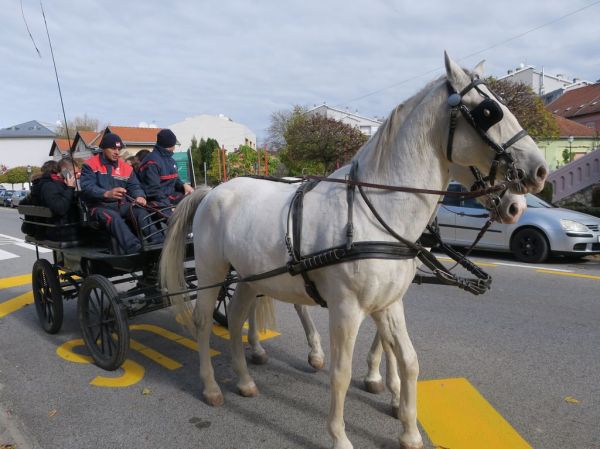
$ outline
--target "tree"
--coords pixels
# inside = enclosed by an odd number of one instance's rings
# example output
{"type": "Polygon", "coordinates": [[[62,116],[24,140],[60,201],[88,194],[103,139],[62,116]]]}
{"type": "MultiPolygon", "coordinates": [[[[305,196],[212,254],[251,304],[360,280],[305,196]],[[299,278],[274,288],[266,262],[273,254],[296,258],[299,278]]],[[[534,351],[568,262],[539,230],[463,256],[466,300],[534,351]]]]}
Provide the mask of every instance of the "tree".
{"type": "Polygon", "coordinates": [[[215,139],[210,138],[206,139],[202,138],[199,143],[194,136],[193,138],[191,147],[193,163],[194,163],[194,171],[198,180],[203,179],[204,173],[204,162],[206,162],[207,168],[207,182],[210,184],[214,184],[217,178],[209,179],[213,162],[212,157],[213,152],[220,147],[218,141],[215,139]]]}
{"type": "Polygon", "coordinates": [[[304,115],[292,119],[289,123],[284,136],[287,143],[285,157],[295,166],[304,165],[303,168],[312,169],[319,166],[314,164],[321,164],[326,174],[349,161],[362,145],[366,142],[367,138],[360,130],[336,120],[319,115],[308,116],[304,115]]]}
{"type": "MultiPolygon", "coordinates": [[[[27,167],[19,166],[8,170],[3,174],[1,182],[12,184],[12,188],[14,188],[14,184],[26,184],[29,180],[29,175],[27,171],[27,167]]],[[[32,167],[31,177],[40,171],[40,167],[32,167]]]]}
{"type": "Polygon", "coordinates": [[[268,129],[268,135],[266,141],[267,146],[271,151],[278,152],[285,148],[286,144],[285,135],[287,129],[289,125],[294,119],[303,115],[308,110],[304,107],[299,105],[295,105],[289,110],[280,110],[272,113],[270,119],[270,125],[268,129]]]}
{"type": "Polygon", "coordinates": [[[487,81],[489,87],[499,96],[503,99],[507,106],[515,116],[521,125],[535,141],[546,140],[553,140],[559,138],[559,129],[555,119],[550,112],[546,110],[542,101],[531,88],[522,83],[515,83],[505,80],[497,80],[493,78],[488,78],[487,81]]]}
{"type": "Polygon", "coordinates": [[[72,140],[77,132],[78,131],[98,131],[99,125],[99,120],[94,118],[89,117],[85,113],[83,117],[76,117],[72,120],[68,122],[69,123],[66,129],[64,123],[57,127],[56,134],[60,137],[67,138],[67,129],[68,129],[69,136],[72,140]]]}

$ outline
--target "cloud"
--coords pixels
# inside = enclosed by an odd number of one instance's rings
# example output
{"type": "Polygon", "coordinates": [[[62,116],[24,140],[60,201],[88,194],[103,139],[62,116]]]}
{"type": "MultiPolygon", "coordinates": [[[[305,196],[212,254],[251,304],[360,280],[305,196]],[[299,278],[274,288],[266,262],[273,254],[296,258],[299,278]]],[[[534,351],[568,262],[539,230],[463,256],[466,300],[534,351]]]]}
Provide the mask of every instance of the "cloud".
{"type": "MultiPolygon", "coordinates": [[[[74,117],[86,113],[104,123],[135,125],[143,120],[165,126],[196,114],[224,114],[252,128],[259,136],[263,136],[272,112],[297,104],[314,105],[327,100],[328,104],[346,106],[368,116],[383,115],[442,72],[444,48],[456,59],[488,49],[461,62],[469,68],[485,57],[487,72],[499,77],[522,62],[550,71],[591,80],[598,80],[600,63],[594,40],[600,3],[507,43],[511,38],[585,6],[590,1],[565,2],[550,0],[542,8],[533,0],[482,3],[478,1],[447,2],[390,0],[345,2],[340,0],[320,1],[233,0],[225,2],[89,0],[75,3],[63,0],[45,3],[46,12],[68,115],[74,117]]],[[[48,45],[38,1],[22,0],[27,21],[43,58],[38,58],[25,28],[18,1],[0,17],[3,44],[0,53],[4,65],[0,73],[3,107],[0,113],[0,128],[33,119],[52,122],[62,118],[48,45]]]]}

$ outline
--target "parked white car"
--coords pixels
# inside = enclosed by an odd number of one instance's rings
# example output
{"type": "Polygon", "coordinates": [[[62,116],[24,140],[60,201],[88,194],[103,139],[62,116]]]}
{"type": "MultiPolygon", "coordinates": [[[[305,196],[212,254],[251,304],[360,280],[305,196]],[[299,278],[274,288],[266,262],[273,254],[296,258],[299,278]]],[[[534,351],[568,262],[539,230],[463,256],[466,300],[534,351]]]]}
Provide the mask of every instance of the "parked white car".
{"type": "MultiPolygon", "coordinates": [[[[512,252],[518,260],[531,263],[539,263],[544,261],[551,255],[560,255],[572,257],[582,257],[594,254],[600,254],[600,218],[566,209],[556,207],[531,194],[526,194],[527,209],[516,224],[506,224],[494,223],[475,248],[507,252],[512,252]]],[[[475,215],[486,211],[475,199],[460,200],[459,198],[447,196],[440,207],[437,216],[441,235],[444,242],[454,246],[469,247],[474,241],[487,219],[470,217],[459,213],[475,215]]],[[[448,190],[467,191],[460,184],[451,183],[448,190]]]]}

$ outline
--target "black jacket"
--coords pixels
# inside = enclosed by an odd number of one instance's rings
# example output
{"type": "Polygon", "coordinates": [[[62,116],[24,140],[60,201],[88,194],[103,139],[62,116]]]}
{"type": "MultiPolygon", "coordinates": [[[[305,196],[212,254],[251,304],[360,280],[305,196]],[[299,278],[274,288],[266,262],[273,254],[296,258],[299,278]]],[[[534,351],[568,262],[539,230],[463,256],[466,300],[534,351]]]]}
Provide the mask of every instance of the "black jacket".
{"type": "MultiPolygon", "coordinates": [[[[74,193],[75,189],[66,185],[59,176],[55,175],[44,174],[43,176],[33,181],[30,198],[21,203],[47,207],[52,211],[54,217],[45,222],[57,225],[64,225],[68,223],[74,223],[79,221],[79,210],[76,204],[74,193]]],[[[39,239],[47,239],[59,241],[68,241],[77,239],[77,226],[67,226],[54,228],[38,226],[34,229],[30,226],[24,223],[22,230],[25,234],[33,235],[39,239]]]]}

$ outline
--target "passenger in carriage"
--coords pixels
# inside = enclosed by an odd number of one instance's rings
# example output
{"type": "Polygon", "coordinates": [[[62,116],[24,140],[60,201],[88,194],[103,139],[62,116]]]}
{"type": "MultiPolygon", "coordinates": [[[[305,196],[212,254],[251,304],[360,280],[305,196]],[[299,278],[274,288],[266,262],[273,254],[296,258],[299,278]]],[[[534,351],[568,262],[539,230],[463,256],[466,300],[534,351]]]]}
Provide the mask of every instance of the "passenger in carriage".
{"type": "Polygon", "coordinates": [[[128,226],[126,220],[134,226],[140,226],[148,239],[149,243],[161,243],[164,238],[162,233],[151,235],[156,229],[152,227],[146,227],[150,222],[149,214],[144,208],[146,204],[145,194],[132,167],[125,162],[119,157],[123,144],[121,138],[113,133],[106,133],[99,144],[103,153],[97,154],[86,160],[83,166],[80,180],[83,197],[90,208],[91,217],[101,223],[116,239],[122,250],[127,254],[139,252],[142,246],[139,239],[128,226]]]}
{"type": "Polygon", "coordinates": [[[146,193],[148,200],[156,207],[163,208],[174,207],[184,196],[189,194],[194,191],[193,187],[189,184],[182,182],[178,176],[177,167],[173,155],[177,142],[175,134],[169,129],[164,129],[157,133],[157,141],[152,152],[145,156],[139,167],[139,172],[140,181],[146,193]]]}
{"type": "MultiPolygon", "coordinates": [[[[51,160],[44,163],[41,169],[41,176],[33,180],[30,199],[21,203],[47,207],[52,211],[53,217],[50,221],[51,224],[60,225],[54,228],[36,229],[33,234],[39,239],[47,239],[55,241],[73,241],[78,239],[77,227],[73,226],[63,226],[70,223],[76,223],[79,219],[78,210],[75,206],[74,199],[76,176],[79,170],[78,164],[70,158],[64,158],[58,162],[51,160]]],[[[24,224],[24,232],[30,235],[33,228],[24,224]]]]}

